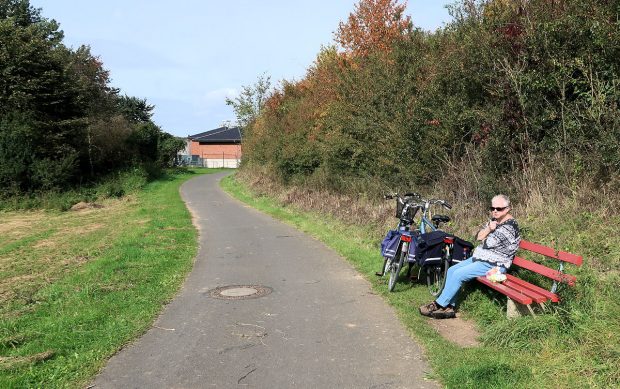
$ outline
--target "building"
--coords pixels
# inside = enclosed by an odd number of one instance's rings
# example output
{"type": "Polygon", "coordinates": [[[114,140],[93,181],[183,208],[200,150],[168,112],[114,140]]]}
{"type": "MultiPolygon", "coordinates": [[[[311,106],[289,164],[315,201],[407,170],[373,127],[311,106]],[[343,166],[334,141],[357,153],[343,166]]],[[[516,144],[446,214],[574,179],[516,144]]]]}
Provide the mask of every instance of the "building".
{"type": "Polygon", "coordinates": [[[230,168],[234,168],[238,167],[241,159],[241,132],[239,127],[231,127],[225,126],[216,129],[189,136],[187,137],[188,146],[186,150],[189,152],[188,163],[193,166],[200,166],[212,168],[219,168],[223,167],[230,168]]]}

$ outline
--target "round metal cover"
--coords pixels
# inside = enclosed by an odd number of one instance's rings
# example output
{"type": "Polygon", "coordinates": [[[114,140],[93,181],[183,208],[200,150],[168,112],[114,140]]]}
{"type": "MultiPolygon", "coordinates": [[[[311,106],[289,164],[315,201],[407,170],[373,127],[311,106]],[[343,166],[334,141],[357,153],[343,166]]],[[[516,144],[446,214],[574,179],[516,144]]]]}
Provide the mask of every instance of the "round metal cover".
{"type": "Polygon", "coordinates": [[[257,285],[230,285],[228,286],[218,287],[207,292],[209,296],[218,299],[235,300],[250,299],[262,297],[271,293],[272,289],[268,287],[257,285]]]}
{"type": "Polygon", "coordinates": [[[236,288],[226,289],[220,292],[221,295],[228,297],[241,297],[250,296],[257,293],[258,292],[257,290],[253,288],[244,287],[242,288],[236,288]]]}

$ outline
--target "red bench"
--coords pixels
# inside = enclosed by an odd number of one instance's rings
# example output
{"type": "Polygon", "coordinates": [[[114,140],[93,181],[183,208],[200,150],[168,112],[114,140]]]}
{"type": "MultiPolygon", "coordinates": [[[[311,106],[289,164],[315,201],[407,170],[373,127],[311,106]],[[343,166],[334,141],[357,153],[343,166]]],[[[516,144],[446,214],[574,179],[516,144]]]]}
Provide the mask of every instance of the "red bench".
{"type": "Polygon", "coordinates": [[[534,314],[531,305],[535,303],[540,305],[544,308],[544,303],[549,302],[557,302],[561,299],[556,293],[558,283],[563,283],[573,287],[576,282],[576,276],[564,273],[564,263],[570,263],[580,267],[583,262],[583,257],[563,251],[557,251],[549,247],[523,240],[520,243],[520,249],[540,254],[548,258],[559,260],[559,269],[555,270],[540,264],[515,256],[512,265],[540,274],[554,281],[550,290],[547,290],[511,275],[507,274],[507,279],[501,283],[496,283],[489,280],[484,276],[478,277],[478,281],[505,295],[509,298],[507,316],[512,317],[518,314],[519,308],[526,307],[529,312],[534,314]],[[521,307],[514,305],[515,302],[521,304],[521,307]]]}

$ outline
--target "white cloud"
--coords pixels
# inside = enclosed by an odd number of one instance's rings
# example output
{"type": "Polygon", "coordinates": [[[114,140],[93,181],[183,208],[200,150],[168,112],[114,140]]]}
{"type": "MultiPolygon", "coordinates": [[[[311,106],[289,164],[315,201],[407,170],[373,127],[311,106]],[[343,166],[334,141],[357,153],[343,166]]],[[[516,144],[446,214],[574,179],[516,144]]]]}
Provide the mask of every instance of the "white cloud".
{"type": "Polygon", "coordinates": [[[239,91],[234,88],[221,88],[219,89],[211,90],[206,92],[203,97],[202,101],[208,104],[225,102],[226,98],[230,98],[232,99],[239,95],[239,91]]]}

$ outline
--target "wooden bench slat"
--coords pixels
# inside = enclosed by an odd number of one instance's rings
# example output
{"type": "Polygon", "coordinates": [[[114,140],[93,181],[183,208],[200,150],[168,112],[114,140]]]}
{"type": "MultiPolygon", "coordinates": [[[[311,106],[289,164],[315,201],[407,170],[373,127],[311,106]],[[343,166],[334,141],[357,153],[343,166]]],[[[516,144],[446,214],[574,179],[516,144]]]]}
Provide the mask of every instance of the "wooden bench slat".
{"type": "Polygon", "coordinates": [[[543,303],[549,300],[546,296],[535,291],[519,283],[512,282],[508,279],[501,284],[520,293],[531,298],[534,302],[539,303],[543,303]]]}
{"type": "Polygon", "coordinates": [[[559,251],[557,252],[552,248],[531,242],[523,240],[522,239],[519,245],[521,249],[527,250],[549,257],[566,262],[581,266],[583,262],[583,257],[570,253],[563,251],[559,251]]]}
{"type": "Polygon", "coordinates": [[[518,266],[532,271],[545,276],[556,281],[565,283],[571,286],[574,286],[576,281],[576,277],[571,275],[566,274],[537,263],[524,259],[520,257],[516,256],[513,261],[513,264],[518,266]]]}
{"type": "Polygon", "coordinates": [[[513,283],[518,284],[526,288],[536,292],[545,297],[553,302],[559,302],[559,297],[558,295],[540,287],[513,276],[507,273],[507,280],[513,283]]]}
{"type": "Polygon", "coordinates": [[[574,264],[578,266],[581,266],[583,262],[583,257],[581,256],[570,253],[563,251],[558,251],[558,256],[560,260],[574,264]]]}
{"type": "MultiPolygon", "coordinates": [[[[543,303],[547,301],[556,302],[560,301],[559,295],[509,274],[506,274],[506,280],[502,283],[495,283],[488,280],[485,276],[477,277],[478,281],[499,292],[505,295],[516,302],[528,306],[534,302],[539,303],[543,303]]],[[[516,256],[511,264],[544,276],[552,280],[574,286],[576,282],[576,277],[523,258],[516,256]]],[[[583,264],[583,257],[563,251],[557,251],[552,248],[531,242],[523,240],[520,243],[520,249],[530,251],[550,258],[580,266],[583,264]]]]}
{"type": "Polygon", "coordinates": [[[477,277],[478,281],[502,293],[512,299],[522,304],[528,305],[533,302],[532,298],[510,288],[500,283],[495,283],[488,280],[485,276],[477,277]]]}

